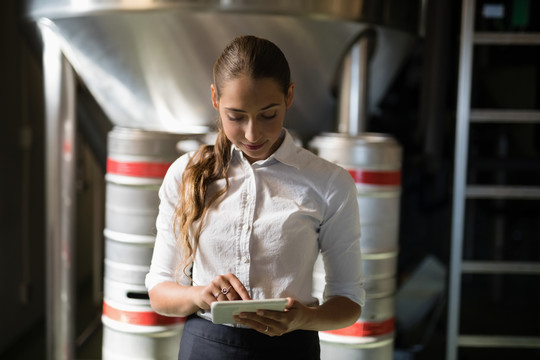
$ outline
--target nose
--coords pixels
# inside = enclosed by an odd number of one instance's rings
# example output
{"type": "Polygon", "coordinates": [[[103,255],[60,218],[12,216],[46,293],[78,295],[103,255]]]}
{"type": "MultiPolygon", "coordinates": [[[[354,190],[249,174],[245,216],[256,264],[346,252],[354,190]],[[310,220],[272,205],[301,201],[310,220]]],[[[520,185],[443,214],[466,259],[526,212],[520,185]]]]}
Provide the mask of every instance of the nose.
{"type": "Polygon", "coordinates": [[[260,135],[260,126],[256,120],[252,119],[250,119],[247,123],[244,131],[246,140],[252,143],[256,143],[258,139],[259,141],[260,135]]]}

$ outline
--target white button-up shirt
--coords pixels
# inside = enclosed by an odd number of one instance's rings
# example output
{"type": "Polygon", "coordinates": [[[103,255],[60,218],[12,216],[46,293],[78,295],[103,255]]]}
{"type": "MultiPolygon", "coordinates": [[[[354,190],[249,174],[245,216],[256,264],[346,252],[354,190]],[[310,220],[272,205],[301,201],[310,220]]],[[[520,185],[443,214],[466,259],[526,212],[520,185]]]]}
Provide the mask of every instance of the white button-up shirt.
{"type": "MultiPolygon", "coordinates": [[[[356,188],[353,180],[346,170],[315,155],[307,150],[295,145],[290,135],[286,132],[284,141],[277,151],[267,159],[250,164],[234,145],[228,176],[230,186],[226,194],[207,214],[192,270],[193,281],[198,285],[207,285],[219,274],[233,273],[242,282],[253,299],[291,297],[305,304],[317,304],[317,299],[312,295],[313,267],[320,251],[325,264],[326,277],[325,298],[342,295],[359,304],[364,305],[365,294],[362,284],[360,242],[360,230],[356,188]]],[[[162,282],[177,282],[189,286],[190,281],[178,267],[181,258],[173,229],[173,216],[179,197],[178,191],[182,175],[190,155],[184,155],[171,165],[159,192],[161,202],[157,219],[157,235],[150,271],[146,278],[146,285],[148,289],[162,282]]],[[[225,185],[225,180],[218,180],[209,187],[210,192],[225,185]]]]}

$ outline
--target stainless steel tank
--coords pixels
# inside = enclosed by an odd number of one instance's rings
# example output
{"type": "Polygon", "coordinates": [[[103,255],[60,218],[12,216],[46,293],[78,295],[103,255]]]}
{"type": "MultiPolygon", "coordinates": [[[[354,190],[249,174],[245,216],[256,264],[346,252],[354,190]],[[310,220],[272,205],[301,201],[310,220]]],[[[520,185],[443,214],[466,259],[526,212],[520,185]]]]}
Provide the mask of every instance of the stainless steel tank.
{"type": "Polygon", "coordinates": [[[336,126],[336,100],[333,88],[340,82],[339,71],[342,61],[358,34],[371,27],[376,35],[375,47],[370,60],[369,102],[370,112],[376,111],[377,105],[416,40],[416,30],[420,13],[419,0],[400,1],[396,0],[356,1],[346,0],[330,1],[192,0],[78,0],[28,0],[27,5],[28,16],[37,21],[48,18],[47,24],[58,37],[65,55],[82,81],[103,109],[114,125],[152,130],[185,133],[205,132],[215,124],[215,114],[210,101],[210,90],[213,63],[226,44],[239,34],[251,34],[267,38],[277,43],[283,50],[290,62],[293,80],[297,86],[294,106],[289,110],[287,126],[295,130],[303,142],[323,131],[334,131],[336,126]]]}

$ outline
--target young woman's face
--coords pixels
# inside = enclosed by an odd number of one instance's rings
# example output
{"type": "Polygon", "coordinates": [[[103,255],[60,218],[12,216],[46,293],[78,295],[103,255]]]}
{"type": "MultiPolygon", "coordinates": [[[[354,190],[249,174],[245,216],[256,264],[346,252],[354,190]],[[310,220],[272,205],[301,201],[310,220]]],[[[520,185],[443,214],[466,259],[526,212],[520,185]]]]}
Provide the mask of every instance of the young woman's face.
{"type": "Polygon", "coordinates": [[[279,146],[283,140],[280,138],[286,110],[292,105],[294,84],[289,87],[288,92],[285,96],[276,81],[270,78],[253,79],[247,76],[243,76],[229,81],[222,87],[219,100],[212,84],[212,97],[213,105],[219,113],[225,134],[230,141],[240,149],[251,163],[268,158],[279,146]]]}

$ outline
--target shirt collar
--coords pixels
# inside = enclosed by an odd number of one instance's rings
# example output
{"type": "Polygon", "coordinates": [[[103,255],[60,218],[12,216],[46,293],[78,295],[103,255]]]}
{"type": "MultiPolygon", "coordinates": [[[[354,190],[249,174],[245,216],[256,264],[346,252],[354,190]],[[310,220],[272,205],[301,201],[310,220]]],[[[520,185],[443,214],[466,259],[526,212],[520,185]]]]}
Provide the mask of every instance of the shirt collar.
{"type": "MultiPolygon", "coordinates": [[[[276,160],[286,165],[291,166],[297,169],[300,169],[300,164],[296,155],[298,148],[289,132],[284,128],[283,129],[282,136],[284,136],[283,142],[277,150],[266,159],[255,162],[254,164],[263,165],[268,164],[275,160],[276,160]]],[[[241,150],[237,148],[233,143],[231,149],[232,153],[238,156],[243,159],[245,159],[241,150]]]]}

